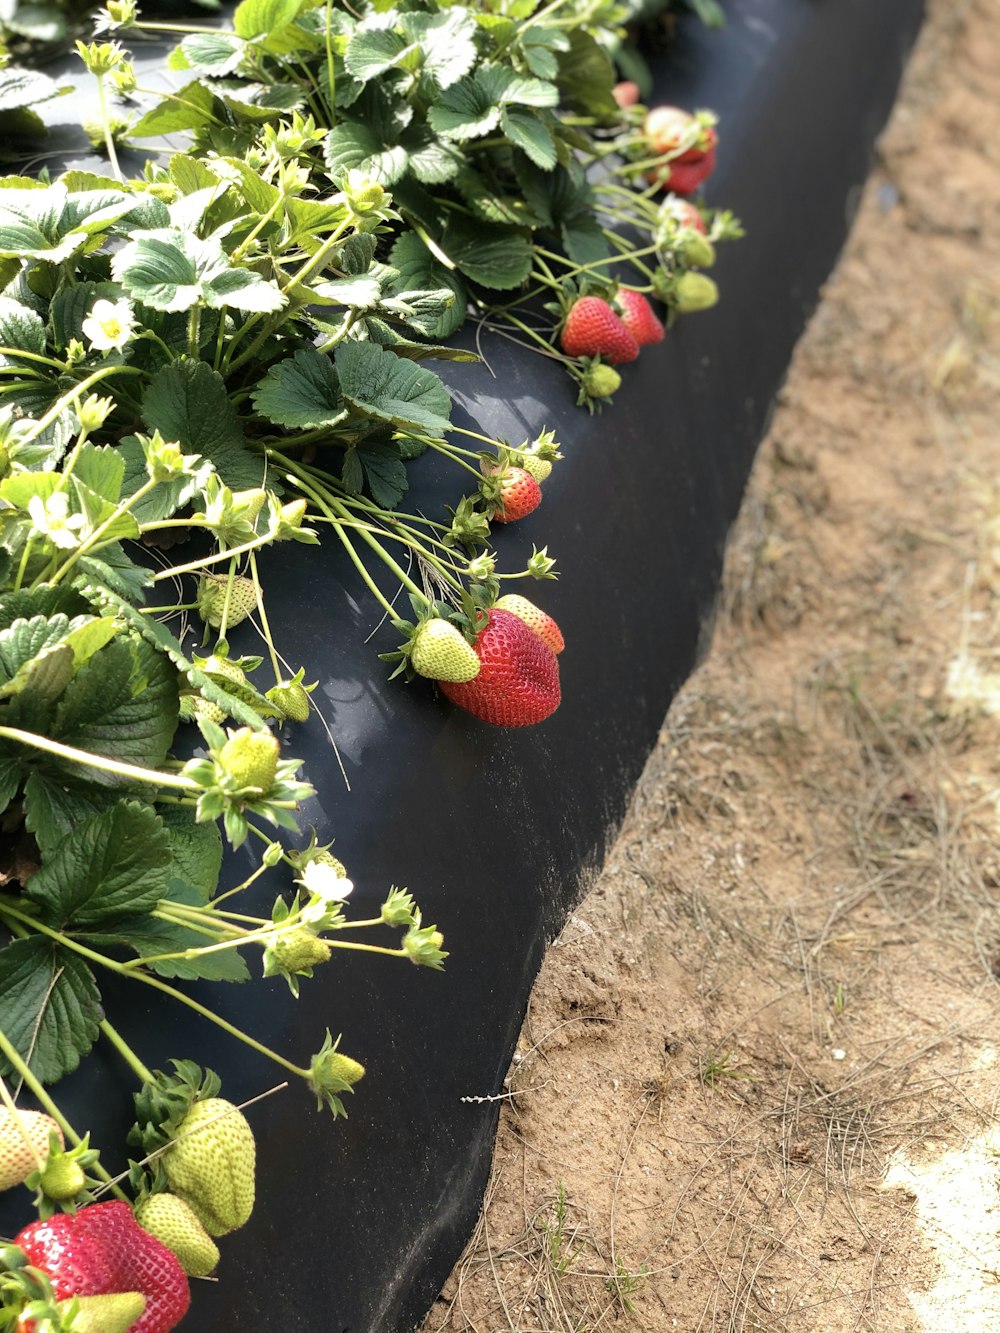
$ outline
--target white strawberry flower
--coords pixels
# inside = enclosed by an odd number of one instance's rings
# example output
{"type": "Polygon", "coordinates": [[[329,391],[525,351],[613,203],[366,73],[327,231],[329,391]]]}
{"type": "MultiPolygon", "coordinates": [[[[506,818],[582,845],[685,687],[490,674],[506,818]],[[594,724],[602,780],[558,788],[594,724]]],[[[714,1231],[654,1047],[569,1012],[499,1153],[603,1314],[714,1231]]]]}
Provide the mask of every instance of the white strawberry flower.
{"type": "Polygon", "coordinates": [[[131,339],[137,324],[131,302],[124,297],[114,301],[102,298],[97,300],[91,308],[89,316],[82,323],[82,331],[92,350],[99,351],[122,350],[131,339]]]}
{"type": "Polygon", "coordinates": [[[81,542],[77,530],[84,526],[86,520],[81,513],[69,514],[69,496],[64,492],[56,492],[45,499],[38,495],[32,496],[27,503],[34,530],[48,539],[56,546],[63,549],[73,549],[81,542]]]}
{"type": "Polygon", "coordinates": [[[324,902],[344,901],[354,889],[353,881],[337,872],[335,867],[318,860],[310,860],[303,868],[297,881],[314,897],[324,902]]]}

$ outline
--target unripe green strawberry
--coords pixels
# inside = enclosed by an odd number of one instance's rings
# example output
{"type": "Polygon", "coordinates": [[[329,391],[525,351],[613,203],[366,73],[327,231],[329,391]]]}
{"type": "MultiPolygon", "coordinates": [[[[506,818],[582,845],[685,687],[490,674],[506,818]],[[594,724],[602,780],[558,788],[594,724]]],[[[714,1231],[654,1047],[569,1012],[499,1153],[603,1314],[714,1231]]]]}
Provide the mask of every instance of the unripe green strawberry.
{"type": "Polygon", "coordinates": [[[610,398],[621,386],[621,375],[612,366],[599,362],[588,368],[582,377],[581,382],[582,387],[588,396],[594,398],[610,398]]]}
{"type": "Polygon", "coordinates": [[[21,1184],[48,1158],[51,1134],[55,1133],[60,1148],[64,1146],[63,1135],[55,1121],[44,1113],[28,1110],[19,1111],[16,1116],[7,1107],[0,1107],[0,1193],[21,1184]]]}
{"type": "MultiPolygon", "coordinates": [[[[197,596],[198,611],[202,619],[211,626],[217,628],[221,626],[228,584],[228,576],[205,575],[199,580],[197,596]]],[[[248,617],[257,607],[255,586],[252,579],[236,576],[233,581],[226,627],[238,625],[248,617]]]]}
{"type": "Polygon", "coordinates": [[[77,1313],[72,1325],[73,1333],[127,1333],[140,1319],[146,1310],[147,1298],[142,1292],[131,1291],[127,1292],[80,1296],[60,1301],[57,1305],[60,1314],[67,1314],[75,1299],[77,1305],[77,1313]]]}
{"type": "Polygon", "coordinates": [[[271,733],[245,727],[234,731],[218,753],[219,763],[238,788],[256,788],[263,792],[269,791],[275,780],[280,749],[279,742],[271,733]]]}
{"type": "Polygon", "coordinates": [[[136,1219],[140,1226],[173,1252],[188,1276],[205,1277],[215,1271],[220,1259],[219,1250],[192,1207],[180,1196],[165,1191],[148,1196],[140,1202],[135,1211],[136,1219]]]}
{"type": "Polygon", "coordinates": [[[180,696],[179,715],[183,721],[195,721],[200,718],[208,720],[220,725],[225,721],[227,714],[219,705],[199,695],[184,695],[180,696]]]}
{"type": "Polygon", "coordinates": [[[335,872],[339,878],[345,879],[349,878],[347,870],[343,863],[337,858],[330,853],[327,849],[323,848],[310,854],[308,859],[317,863],[331,867],[335,872]]]}
{"type": "Polygon", "coordinates": [[[454,682],[466,682],[475,678],[480,671],[480,661],[472,647],[454,624],[442,618],[433,618],[423,622],[416,630],[410,655],[410,664],[419,675],[433,679],[454,682]]]}
{"type": "Polygon", "coordinates": [[[719,291],[717,285],[712,279],[700,273],[692,272],[685,272],[678,278],[674,287],[673,304],[680,313],[690,313],[711,308],[719,301],[719,291]]]}
{"type": "Polygon", "coordinates": [[[304,926],[277,932],[271,946],[274,958],[280,969],[294,973],[328,961],[331,953],[331,946],[304,926]]]}
{"type": "Polygon", "coordinates": [[[716,255],[714,247],[707,237],[692,229],[685,229],[679,237],[679,246],[680,252],[686,263],[697,268],[705,268],[713,266],[716,259],[716,255]]]}
{"type": "Polygon", "coordinates": [[[519,465],[532,475],[538,483],[543,483],[551,474],[553,466],[550,460],[541,458],[531,454],[526,454],[521,456],[519,465]]]}
{"type": "Polygon", "coordinates": [[[176,1129],[174,1142],[163,1155],[163,1167],[170,1189],[187,1200],[210,1235],[219,1236],[242,1226],[252,1213],[255,1194],[255,1142],[249,1123],[233,1104],[221,1098],[207,1098],[193,1104],[176,1129]]]}
{"type": "Polygon", "coordinates": [[[321,1069],[314,1060],[313,1073],[322,1076],[324,1086],[337,1091],[345,1091],[360,1081],[366,1072],[365,1068],[360,1062],[333,1049],[322,1054],[321,1069]]]}
{"type": "Polygon", "coordinates": [[[40,1187],[47,1197],[58,1202],[63,1202],[76,1198],[87,1185],[86,1173],[76,1159],[66,1156],[58,1156],[44,1167],[39,1180],[40,1187]]]}
{"type": "Polygon", "coordinates": [[[498,599],[496,608],[511,612],[524,622],[554,653],[559,653],[565,648],[565,640],[555,620],[525,597],[519,594],[508,594],[498,599]]]}
{"type": "Polygon", "coordinates": [[[239,665],[225,657],[214,653],[201,664],[203,670],[210,674],[220,676],[237,684],[249,685],[247,675],[239,665]]]}
{"type": "Polygon", "coordinates": [[[307,690],[301,682],[292,680],[285,680],[278,683],[266,692],[266,698],[282,711],[286,718],[295,722],[306,722],[310,715],[310,704],[307,690]]]}

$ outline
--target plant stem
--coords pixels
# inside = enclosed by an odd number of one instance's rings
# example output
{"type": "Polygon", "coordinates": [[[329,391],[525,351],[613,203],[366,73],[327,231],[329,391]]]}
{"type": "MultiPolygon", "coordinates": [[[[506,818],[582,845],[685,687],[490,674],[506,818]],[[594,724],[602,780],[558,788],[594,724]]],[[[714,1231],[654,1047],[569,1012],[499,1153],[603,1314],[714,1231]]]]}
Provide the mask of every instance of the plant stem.
{"type": "Polygon", "coordinates": [[[200,787],[194,781],[179,774],[171,774],[139,767],[103,756],[95,755],[18,728],[0,726],[0,736],[40,749],[79,764],[122,776],[147,784],[177,788],[186,791],[201,791],[200,787]]]}
{"type": "Polygon", "coordinates": [[[137,1075],[141,1082],[148,1083],[154,1082],[154,1075],[136,1054],[120,1034],[107,1019],[102,1019],[99,1024],[100,1030],[116,1049],[121,1056],[137,1075]]]}

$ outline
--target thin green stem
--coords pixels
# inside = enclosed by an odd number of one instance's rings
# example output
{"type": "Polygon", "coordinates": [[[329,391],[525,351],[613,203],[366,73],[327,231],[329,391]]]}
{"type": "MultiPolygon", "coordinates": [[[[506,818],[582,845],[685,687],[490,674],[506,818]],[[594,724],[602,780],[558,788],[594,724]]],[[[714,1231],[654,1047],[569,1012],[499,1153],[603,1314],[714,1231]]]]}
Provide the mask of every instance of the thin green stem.
{"type": "Polygon", "coordinates": [[[257,565],[255,552],[250,552],[250,568],[263,636],[268,649],[276,684],[282,680],[283,674],[275,648],[266,613],[263,596],[257,565]]]}
{"type": "Polygon", "coordinates": [[[8,726],[0,726],[0,736],[47,752],[81,765],[126,777],[145,784],[169,787],[185,791],[200,791],[198,784],[182,775],[166,773],[133,765],[90,753],[37,734],[8,726]]]}
{"type": "Polygon", "coordinates": [[[121,1056],[137,1075],[142,1083],[151,1083],[155,1081],[153,1074],[124,1039],[113,1025],[106,1018],[99,1021],[99,1027],[104,1036],[111,1042],[121,1056]]]}
{"type": "Polygon", "coordinates": [[[102,125],[105,145],[112,170],[119,184],[124,184],[124,178],[119,163],[111,125],[107,101],[104,74],[96,74],[99,112],[102,125]]]}

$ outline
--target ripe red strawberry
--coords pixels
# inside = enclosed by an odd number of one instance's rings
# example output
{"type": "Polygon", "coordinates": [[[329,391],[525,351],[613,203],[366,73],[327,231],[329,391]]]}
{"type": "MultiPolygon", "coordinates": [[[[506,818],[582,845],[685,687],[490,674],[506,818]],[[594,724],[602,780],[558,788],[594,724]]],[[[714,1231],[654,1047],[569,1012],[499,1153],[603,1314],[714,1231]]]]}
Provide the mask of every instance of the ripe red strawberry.
{"type": "Polygon", "coordinates": [[[128,1204],[117,1200],[85,1207],[74,1215],[58,1214],[45,1221],[33,1222],[19,1233],[14,1242],[26,1255],[30,1264],[47,1273],[57,1300],[77,1296],[94,1296],[140,1291],[146,1298],[146,1308],[130,1333],[170,1333],[187,1311],[190,1299],[187,1278],[177,1258],[163,1244],[140,1228],[128,1204]]]}
{"type": "Polygon", "coordinates": [[[654,313],[647,299],[643,294],[628,288],[620,288],[615,299],[622,311],[621,318],[640,347],[657,343],[663,340],[665,333],[664,326],[654,313]]]}
{"type": "Polygon", "coordinates": [[[498,599],[495,605],[497,609],[508,611],[517,616],[557,655],[565,648],[565,642],[562,632],[554,619],[524,596],[517,594],[508,594],[498,599]]]}
{"type": "Polygon", "coordinates": [[[504,469],[492,469],[490,475],[499,479],[501,493],[499,502],[491,517],[493,521],[503,523],[514,522],[532,512],[539,506],[542,500],[542,493],[538,482],[527,469],[508,464],[504,469]]]}
{"type": "Polygon", "coordinates": [[[488,623],[478,636],[473,646],[481,662],[480,674],[473,680],[463,683],[441,682],[440,688],[447,698],[479,719],[494,725],[514,727],[532,725],[546,719],[558,706],[561,699],[558,662],[554,653],[519,617],[506,610],[494,608],[488,612],[488,623]]]}
{"type": "Polygon", "coordinates": [[[606,362],[617,365],[633,361],[639,356],[639,346],[635,339],[607,301],[595,296],[585,296],[575,301],[566,316],[561,335],[562,350],[570,357],[600,357],[606,362]]]}
{"type": "Polygon", "coordinates": [[[678,195],[686,197],[692,195],[714,170],[716,158],[715,150],[713,148],[699,160],[692,162],[680,162],[675,159],[646,173],[646,177],[650,184],[656,184],[678,195]]]}

